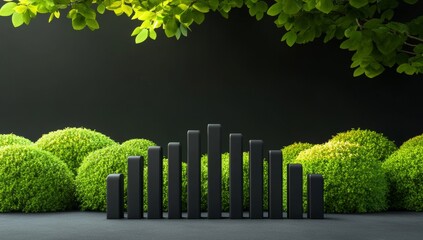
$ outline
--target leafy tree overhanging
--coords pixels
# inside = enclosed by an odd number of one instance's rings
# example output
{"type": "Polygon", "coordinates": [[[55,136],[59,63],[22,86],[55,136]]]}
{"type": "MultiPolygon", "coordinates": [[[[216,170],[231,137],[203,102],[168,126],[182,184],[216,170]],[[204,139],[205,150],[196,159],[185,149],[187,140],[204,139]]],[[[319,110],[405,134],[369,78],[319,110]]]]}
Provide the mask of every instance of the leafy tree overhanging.
{"type": "MultiPolygon", "coordinates": [[[[87,27],[92,30],[98,29],[99,25],[96,19],[98,13],[102,14],[107,10],[112,11],[117,15],[125,15],[134,20],[140,21],[140,25],[134,29],[133,34],[136,43],[141,43],[150,38],[154,40],[157,36],[156,30],[161,28],[168,38],[174,37],[178,39],[182,36],[187,36],[192,24],[200,24],[205,20],[205,13],[218,11],[226,19],[232,8],[247,7],[250,15],[260,21],[265,14],[275,18],[275,23],[278,28],[284,28],[285,32],[281,39],[289,46],[311,42],[318,38],[322,38],[325,43],[335,38],[342,41],[340,48],[354,52],[351,67],[355,68],[354,76],[359,76],[363,74],[371,78],[379,75],[387,68],[396,68],[397,72],[411,75],[423,72],[423,16],[419,16],[407,22],[394,21],[394,13],[400,2],[399,0],[270,0],[266,1],[258,0],[17,0],[4,0],[7,2],[0,9],[0,16],[11,16],[13,26],[18,27],[24,24],[28,25],[38,14],[50,14],[49,22],[65,13],[67,18],[71,19],[73,28],[78,31],[87,27]]],[[[415,5],[419,0],[403,0],[406,4],[415,5]]]]}

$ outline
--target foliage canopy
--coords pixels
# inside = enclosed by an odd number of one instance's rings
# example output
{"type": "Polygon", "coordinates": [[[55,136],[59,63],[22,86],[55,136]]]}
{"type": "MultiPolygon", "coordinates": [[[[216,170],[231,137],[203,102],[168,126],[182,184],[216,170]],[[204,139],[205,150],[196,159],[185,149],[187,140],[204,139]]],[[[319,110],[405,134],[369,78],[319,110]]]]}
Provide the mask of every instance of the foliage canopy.
{"type": "Polygon", "coordinates": [[[276,26],[285,30],[281,40],[286,42],[289,46],[311,42],[318,38],[326,42],[335,39],[341,40],[341,48],[354,52],[351,67],[355,69],[353,76],[365,75],[370,78],[380,75],[386,68],[396,67],[397,72],[411,75],[423,72],[423,16],[417,16],[409,21],[396,21],[394,15],[399,5],[403,3],[411,5],[415,5],[419,0],[269,0],[265,1],[261,0],[4,0],[7,2],[0,8],[0,16],[11,16],[13,25],[17,27],[27,24],[39,14],[50,14],[49,22],[65,13],[67,18],[71,19],[73,28],[78,31],[87,27],[92,30],[98,30],[97,13],[102,14],[107,10],[113,12],[117,15],[124,15],[141,23],[132,33],[136,43],[141,43],[150,38],[154,40],[157,36],[156,30],[162,28],[167,38],[186,36],[194,23],[200,24],[204,21],[206,12],[218,12],[227,19],[232,8],[247,7],[250,15],[261,21],[265,14],[274,18],[276,26]]]}

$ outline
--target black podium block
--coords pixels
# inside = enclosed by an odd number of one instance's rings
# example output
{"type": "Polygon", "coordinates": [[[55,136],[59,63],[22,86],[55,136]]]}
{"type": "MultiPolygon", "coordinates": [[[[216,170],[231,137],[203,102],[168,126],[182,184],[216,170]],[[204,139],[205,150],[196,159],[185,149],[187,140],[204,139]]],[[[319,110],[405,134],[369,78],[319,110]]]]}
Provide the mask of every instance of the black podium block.
{"type": "Polygon", "coordinates": [[[130,156],[128,159],[128,168],[127,203],[127,207],[128,219],[139,219],[143,218],[143,178],[144,158],[141,156],[130,156]]]}
{"type": "Polygon", "coordinates": [[[269,153],[269,218],[274,219],[282,219],[282,162],[283,164],[282,154],[281,150],[270,150],[269,153]]]}
{"type": "Polygon", "coordinates": [[[239,219],[243,218],[243,161],[242,134],[234,133],[229,135],[229,143],[230,165],[230,183],[229,187],[230,193],[230,219],[239,219]]]}
{"type": "Polygon", "coordinates": [[[302,195],[303,191],[302,174],[302,164],[288,164],[287,168],[287,195],[288,193],[287,200],[288,198],[287,204],[288,212],[287,216],[291,219],[299,219],[303,218],[303,199],[302,195]]]}
{"type": "Polygon", "coordinates": [[[250,185],[250,219],[259,219],[263,218],[263,140],[249,140],[250,149],[249,156],[250,185]]]}
{"type": "Polygon", "coordinates": [[[308,182],[307,183],[307,197],[308,203],[307,210],[307,217],[311,219],[323,219],[324,217],[324,183],[323,176],[320,174],[308,174],[307,177],[308,182]]]}
{"type": "Polygon", "coordinates": [[[208,148],[207,150],[208,154],[208,219],[216,219],[221,218],[221,124],[209,124],[207,130],[208,140],[207,144],[208,148]]]}
{"type": "Polygon", "coordinates": [[[162,196],[163,190],[162,191],[163,178],[163,161],[162,148],[159,146],[148,147],[148,187],[147,185],[148,193],[148,219],[157,219],[162,218],[163,213],[162,204],[162,196]]]}
{"type": "Polygon", "coordinates": [[[200,131],[196,130],[189,130],[187,133],[187,172],[188,176],[187,191],[187,217],[190,219],[196,219],[201,218],[201,152],[200,135],[200,131]]]}
{"type": "Polygon", "coordinates": [[[107,219],[120,219],[124,217],[124,203],[123,196],[124,182],[124,178],[123,174],[110,174],[107,178],[107,219]]]}
{"type": "Polygon", "coordinates": [[[181,187],[182,175],[182,157],[181,144],[178,142],[172,142],[168,144],[168,162],[169,166],[168,171],[168,219],[178,219],[182,217],[182,208],[181,191],[182,185],[181,187]]]}

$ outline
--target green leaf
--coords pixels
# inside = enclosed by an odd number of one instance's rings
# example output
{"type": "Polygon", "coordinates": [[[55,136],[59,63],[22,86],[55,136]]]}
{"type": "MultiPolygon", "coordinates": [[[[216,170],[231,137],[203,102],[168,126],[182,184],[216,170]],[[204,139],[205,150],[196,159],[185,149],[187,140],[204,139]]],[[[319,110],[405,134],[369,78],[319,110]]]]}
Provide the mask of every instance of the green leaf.
{"type": "Polygon", "coordinates": [[[355,70],[353,74],[354,77],[357,77],[365,73],[365,69],[361,67],[359,67],[356,69],[355,70]]]}
{"type": "Polygon", "coordinates": [[[131,35],[131,36],[135,36],[139,34],[141,32],[142,28],[138,27],[136,27],[133,31],[131,35]]]}
{"type": "Polygon", "coordinates": [[[19,13],[15,13],[17,12],[13,13],[12,18],[12,23],[14,27],[18,27],[22,25],[24,22],[23,14],[19,13]]]}
{"type": "Polygon", "coordinates": [[[147,38],[149,34],[149,31],[146,29],[142,29],[137,36],[135,40],[136,44],[138,44],[144,42],[147,38]]]}
{"type": "Polygon", "coordinates": [[[97,21],[98,20],[92,19],[86,19],[86,24],[92,31],[95,30],[99,29],[99,25],[97,21]]]}
{"type": "Polygon", "coordinates": [[[106,9],[105,5],[102,3],[98,5],[97,8],[97,12],[101,13],[99,14],[104,14],[104,13],[106,9]]]}
{"type": "Polygon", "coordinates": [[[14,9],[17,5],[15,2],[11,2],[4,4],[0,9],[0,16],[9,16],[13,14],[15,12],[14,9]]]}
{"type": "Polygon", "coordinates": [[[192,16],[194,20],[197,24],[201,24],[205,19],[205,17],[203,13],[197,11],[193,11],[192,14],[192,16]]]}
{"type": "Polygon", "coordinates": [[[19,5],[15,7],[14,10],[14,11],[18,13],[22,13],[22,14],[27,11],[28,7],[24,5],[19,5]]]}
{"type": "Polygon", "coordinates": [[[332,0],[318,0],[316,4],[316,8],[322,12],[326,14],[330,13],[333,9],[334,5],[332,0]]]}
{"type": "Polygon", "coordinates": [[[176,21],[173,17],[172,19],[171,19],[166,22],[164,28],[165,26],[165,32],[166,36],[170,38],[171,37],[175,36],[176,32],[177,32],[178,28],[176,21]]]}
{"type": "Polygon", "coordinates": [[[151,39],[155,40],[157,38],[157,34],[154,29],[150,29],[149,31],[149,35],[151,39]]]}
{"type": "Polygon", "coordinates": [[[181,24],[179,30],[180,28],[181,34],[186,37],[187,37],[188,34],[187,29],[184,25],[183,27],[183,24],[181,24]]]}
{"type": "Polygon", "coordinates": [[[200,2],[197,2],[193,4],[193,8],[202,13],[208,13],[210,9],[209,10],[209,6],[205,4],[200,2]]]}
{"type": "Polygon", "coordinates": [[[283,3],[283,11],[288,14],[292,14],[292,15],[296,14],[301,10],[302,6],[302,4],[296,0],[285,0],[283,3]]]}
{"type": "Polygon", "coordinates": [[[81,30],[85,28],[86,24],[85,18],[80,14],[77,14],[72,20],[72,26],[74,30],[81,30]]]}
{"type": "Polygon", "coordinates": [[[408,75],[413,75],[416,71],[416,69],[409,64],[408,63],[404,63],[400,65],[399,65],[397,69],[397,72],[400,73],[406,73],[408,75]]]}
{"type": "Polygon", "coordinates": [[[209,0],[208,2],[210,7],[213,11],[217,10],[217,9],[219,6],[219,0],[209,0]]]}
{"type": "Polygon", "coordinates": [[[412,5],[416,4],[418,1],[419,0],[404,0],[404,2],[409,4],[412,5]]]}
{"type": "Polygon", "coordinates": [[[383,21],[387,20],[391,20],[392,19],[394,15],[394,11],[391,9],[389,9],[384,12],[382,14],[380,18],[383,21]]]}
{"type": "Polygon", "coordinates": [[[357,9],[365,6],[368,4],[368,0],[349,0],[350,5],[357,9]]]}
{"type": "Polygon", "coordinates": [[[267,14],[270,16],[275,16],[281,13],[283,9],[283,7],[282,3],[278,2],[277,2],[274,4],[268,9],[267,14]]]}
{"type": "Polygon", "coordinates": [[[297,39],[297,34],[295,32],[291,31],[290,31],[286,33],[285,33],[283,37],[282,36],[282,41],[286,41],[287,45],[291,47],[294,45],[297,39]]]}

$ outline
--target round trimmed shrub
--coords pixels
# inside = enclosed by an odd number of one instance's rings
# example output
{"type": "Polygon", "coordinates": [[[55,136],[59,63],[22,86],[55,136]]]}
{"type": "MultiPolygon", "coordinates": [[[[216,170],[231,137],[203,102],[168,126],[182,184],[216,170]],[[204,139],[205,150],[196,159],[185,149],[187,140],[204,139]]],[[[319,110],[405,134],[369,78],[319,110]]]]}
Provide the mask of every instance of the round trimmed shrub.
{"type": "MultiPolygon", "coordinates": [[[[229,204],[230,200],[229,189],[229,178],[230,174],[229,159],[229,153],[223,153],[221,159],[222,157],[222,178],[221,182],[222,186],[222,191],[221,195],[222,199],[222,211],[227,212],[229,211],[229,204]]],[[[203,154],[201,161],[201,211],[207,211],[207,201],[208,195],[207,191],[208,181],[208,156],[203,154]]],[[[249,196],[250,198],[249,189],[249,153],[244,151],[243,156],[243,209],[248,211],[249,207],[249,196]]],[[[263,209],[266,210],[268,209],[268,162],[264,160],[263,165],[263,209]]]]}
{"type": "Polygon", "coordinates": [[[400,147],[401,148],[408,148],[420,146],[423,146],[423,134],[421,135],[419,135],[412,138],[404,142],[400,147]]]}
{"type": "Polygon", "coordinates": [[[120,145],[127,147],[139,149],[144,153],[142,154],[141,154],[144,158],[144,165],[147,166],[148,164],[148,147],[153,146],[157,146],[157,144],[147,139],[133,139],[126,141],[120,145]]]}
{"type": "MultiPolygon", "coordinates": [[[[322,174],[324,178],[324,190],[325,212],[332,213],[359,213],[383,211],[387,209],[387,194],[388,188],[384,173],[381,167],[381,162],[374,159],[374,155],[368,151],[368,149],[359,145],[348,142],[341,142],[331,141],[322,145],[317,145],[307,150],[302,151],[297,157],[296,162],[303,165],[304,181],[304,199],[306,195],[306,178],[307,174],[322,174]]],[[[304,203],[306,204],[305,198],[304,203]]]]}
{"type": "Polygon", "coordinates": [[[383,161],[388,158],[391,154],[397,150],[397,147],[394,142],[390,140],[381,134],[370,130],[353,129],[346,132],[339,133],[332,137],[331,141],[345,141],[363,146],[368,152],[372,154],[377,161],[383,161]]]}
{"type": "Polygon", "coordinates": [[[115,145],[100,149],[89,154],[84,159],[78,170],[78,174],[76,177],[76,196],[82,210],[106,211],[106,179],[109,174],[118,173],[122,173],[124,176],[124,188],[125,204],[127,197],[126,195],[127,191],[127,161],[129,156],[139,156],[143,154],[142,150],[135,148],[125,147],[118,145],[115,145]]]}
{"type": "Polygon", "coordinates": [[[66,165],[56,157],[50,153],[31,146],[15,145],[0,148],[0,212],[38,212],[61,211],[71,208],[74,198],[74,184],[73,175],[66,165]]]}
{"type": "Polygon", "coordinates": [[[400,210],[423,211],[423,145],[417,146],[413,147],[402,147],[388,158],[383,164],[382,166],[386,174],[389,186],[389,200],[391,208],[400,210]]]}
{"type": "Polygon", "coordinates": [[[30,145],[33,143],[30,140],[20,136],[18,136],[14,134],[0,134],[0,147],[14,145],[30,145]]]}
{"type": "Polygon", "coordinates": [[[282,149],[283,163],[282,169],[283,175],[283,182],[282,186],[283,190],[283,210],[287,212],[287,184],[286,186],[287,180],[287,165],[291,163],[295,162],[296,157],[303,151],[308,149],[314,146],[314,144],[308,143],[297,142],[290,145],[286,146],[282,149]]]}
{"type": "Polygon", "coordinates": [[[89,153],[102,148],[117,144],[112,139],[98,132],[83,128],[65,128],[65,129],[54,131],[44,135],[35,143],[36,146],[42,149],[50,152],[66,163],[70,169],[75,173],[80,165],[84,157],[88,155],[89,153]]]}

